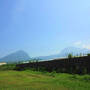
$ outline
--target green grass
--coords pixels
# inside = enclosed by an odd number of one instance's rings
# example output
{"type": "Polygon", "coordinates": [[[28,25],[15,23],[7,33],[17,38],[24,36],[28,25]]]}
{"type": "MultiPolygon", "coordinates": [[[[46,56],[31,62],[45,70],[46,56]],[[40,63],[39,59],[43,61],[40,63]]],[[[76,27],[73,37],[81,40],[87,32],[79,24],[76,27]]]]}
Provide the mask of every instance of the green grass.
{"type": "Polygon", "coordinates": [[[5,65],[1,65],[0,67],[0,71],[4,71],[7,70],[5,71],[9,70],[13,70],[16,66],[16,64],[7,64],[5,65]]]}
{"type": "Polygon", "coordinates": [[[44,72],[30,71],[32,70],[20,71],[9,70],[5,71],[0,71],[0,90],[90,90],[90,75],[81,75],[83,76],[78,75],[64,74],[57,73],[53,72],[52,73],[44,72]]]}

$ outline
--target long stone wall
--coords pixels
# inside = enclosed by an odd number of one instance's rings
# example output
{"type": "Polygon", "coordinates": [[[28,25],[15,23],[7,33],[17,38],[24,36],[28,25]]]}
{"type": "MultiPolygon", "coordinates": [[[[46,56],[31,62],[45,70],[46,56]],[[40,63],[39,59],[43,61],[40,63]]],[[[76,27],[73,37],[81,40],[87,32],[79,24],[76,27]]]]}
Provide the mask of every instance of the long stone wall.
{"type": "Polygon", "coordinates": [[[85,56],[83,57],[70,58],[64,59],[58,59],[50,61],[35,62],[31,63],[23,64],[19,64],[16,66],[16,70],[23,70],[29,68],[27,69],[32,68],[36,70],[44,70],[50,72],[54,71],[62,73],[62,72],[65,73],[73,73],[82,74],[86,74],[86,73],[90,74],[90,56],[85,56]]]}

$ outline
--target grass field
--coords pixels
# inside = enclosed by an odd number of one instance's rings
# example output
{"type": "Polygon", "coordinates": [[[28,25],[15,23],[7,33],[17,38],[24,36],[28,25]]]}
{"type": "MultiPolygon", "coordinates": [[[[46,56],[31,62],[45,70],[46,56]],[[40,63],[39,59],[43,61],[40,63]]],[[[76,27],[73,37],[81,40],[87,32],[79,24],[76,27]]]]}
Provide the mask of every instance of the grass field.
{"type": "Polygon", "coordinates": [[[40,72],[28,70],[24,71],[16,71],[12,70],[8,70],[6,71],[0,71],[0,90],[90,90],[90,76],[88,75],[81,75],[83,76],[78,75],[64,74],[62,74],[58,73],[58,74],[54,72],[50,73],[46,72],[40,72]]]}

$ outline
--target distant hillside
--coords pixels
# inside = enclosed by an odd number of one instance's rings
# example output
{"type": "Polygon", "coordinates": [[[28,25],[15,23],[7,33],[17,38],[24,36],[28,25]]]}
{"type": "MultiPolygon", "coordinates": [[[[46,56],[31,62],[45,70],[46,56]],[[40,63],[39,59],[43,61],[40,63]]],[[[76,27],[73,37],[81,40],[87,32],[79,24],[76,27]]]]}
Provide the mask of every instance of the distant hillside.
{"type": "Polygon", "coordinates": [[[29,55],[25,52],[21,50],[16,52],[15,52],[8,55],[0,59],[0,62],[14,62],[25,61],[30,59],[29,55]]]}
{"type": "Polygon", "coordinates": [[[83,54],[85,54],[90,53],[90,50],[88,49],[79,48],[73,47],[69,47],[64,49],[58,54],[48,56],[44,56],[36,57],[44,60],[46,60],[58,58],[67,57],[69,53],[72,53],[75,57],[78,53],[78,55],[83,54]]]}
{"type": "Polygon", "coordinates": [[[82,54],[83,55],[90,53],[90,50],[89,49],[81,48],[71,47],[69,47],[64,49],[60,52],[60,56],[65,57],[67,57],[69,53],[71,53],[75,56],[82,54]]]}
{"type": "MultiPolygon", "coordinates": [[[[46,56],[41,56],[32,58],[32,60],[38,60],[36,59],[41,60],[51,60],[49,59],[53,60],[52,59],[60,58],[67,57],[69,53],[72,53],[75,57],[78,53],[78,55],[83,54],[85,54],[90,53],[90,50],[86,49],[79,48],[73,47],[69,47],[64,49],[58,54],[46,56]]],[[[27,53],[21,50],[16,52],[15,52],[8,55],[0,59],[0,62],[16,62],[30,60],[31,59],[27,53]]]]}

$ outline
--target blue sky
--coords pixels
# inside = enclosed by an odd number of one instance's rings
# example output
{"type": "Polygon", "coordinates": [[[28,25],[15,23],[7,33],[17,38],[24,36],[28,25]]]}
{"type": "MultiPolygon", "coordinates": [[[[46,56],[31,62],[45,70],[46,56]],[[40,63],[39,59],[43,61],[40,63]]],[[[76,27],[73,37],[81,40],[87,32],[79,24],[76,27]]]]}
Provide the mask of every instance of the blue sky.
{"type": "Polygon", "coordinates": [[[18,50],[23,50],[27,52],[30,56],[44,56],[59,53],[62,49],[66,47],[73,46],[79,47],[86,48],[90,49],[90,0],[0,0],[0,57],[2,57],[8,54],[18,50]]]}

